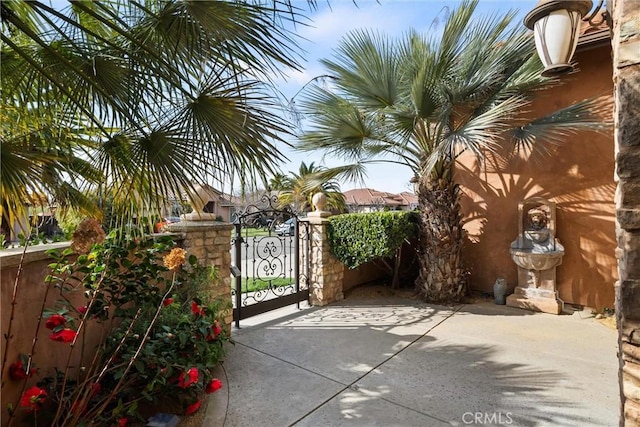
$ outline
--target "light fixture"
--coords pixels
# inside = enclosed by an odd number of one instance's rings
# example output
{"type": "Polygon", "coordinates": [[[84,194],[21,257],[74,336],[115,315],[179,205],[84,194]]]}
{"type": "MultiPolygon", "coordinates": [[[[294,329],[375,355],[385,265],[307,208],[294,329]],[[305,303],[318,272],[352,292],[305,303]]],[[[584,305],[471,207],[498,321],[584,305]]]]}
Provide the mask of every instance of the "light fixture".
{"type": "Polygon", "coordinates": [[[602,20],[598,22],[592,21],[602,6],[605,0],[601,0],[595,10],[590,16],[583,18],[591,9],[593,5],[592,0],[540,0],[534,9],[525,16],[524,23],[528,28],[533,30],[537,52],[545,68],[541,75],[549,77],[573,71],[572,58],[577,46],[582,22],[587,20],[591,26],[596,26],[609,19],[607,11],[602,14],[602,20]]]}

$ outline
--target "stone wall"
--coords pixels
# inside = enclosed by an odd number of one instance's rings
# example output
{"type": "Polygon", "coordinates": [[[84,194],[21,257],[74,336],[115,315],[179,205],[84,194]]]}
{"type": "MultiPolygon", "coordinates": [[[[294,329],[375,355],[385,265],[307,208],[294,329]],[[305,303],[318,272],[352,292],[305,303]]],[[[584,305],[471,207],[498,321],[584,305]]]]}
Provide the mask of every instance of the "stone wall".
{"type": "Polygon", "coordinates": [[[640,120],[640,35],[640,3],[636,0],[616,0],[612,2],[613,28],[613,48],[615,113],[616,171],[618,182],[616,197],[616,211],[618,248],[617,253],[618,259],[619,281],[616,287],[616,309],[619,337],[620,376],[621,398],[621,413],[620,426],[640,426],[640,120]]]}
{"type": "MultiPolygon", "coordinates": [[[[179,234],[183,240],[182,245],[189,255],[195,255],[203,266],[215,266],[218,276],[218,282],[212,284],[209,290],[212,297],[231,303],[231,276],[230,272],[231,262],[231,232],[234,227],[230,224],[213,221],[184,221],[170,224],[166,228],[169,232],[179,234]]],[[[223,317],[228,331],[231,331],[231,324],[234,316],[230,308],[223,317]]]]}
{"type": "Polygon", "coordinates": [[[327,221],[326,216],[316,215],[320,212],[311,212],[307,219],[310,225],[310,234],[311,252],[309,281],[310,297],[310,301],[311,305],[322,306],[343,299],[343,279],[345,266],[336,258],[331,253],[327,237],[326,228],[327,221]]]}

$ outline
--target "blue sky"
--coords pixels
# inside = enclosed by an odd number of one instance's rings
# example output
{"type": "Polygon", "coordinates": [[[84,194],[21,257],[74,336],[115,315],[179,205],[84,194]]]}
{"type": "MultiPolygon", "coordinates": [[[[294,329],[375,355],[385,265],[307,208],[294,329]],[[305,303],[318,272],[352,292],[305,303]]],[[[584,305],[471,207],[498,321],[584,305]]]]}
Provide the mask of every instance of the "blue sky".
{"type": "MultiPolygon", "coordinates": [[[[309,27],[298,27],[298,33],[305,39],[300,45],[306,52],[305,70],[301,72],[291,73],[286,81],[280,81],[280,89],[286,97],[291,97],[312,78],[326,73],[319,62],[320,58],[329,58],[341,38],[351,30],[360,29],[371,29],[395,36],[401,35],[411,28],[423,33],[429,31],[441,31],[448,10],[454,9],[462,2],[451,0],[357,0],[357,6],[350,0],[330,0],[330,8],[325,0],[318,0],[318,10],[309,15],[312,21],[309,27]]],[[[367,168],[367,176],[364,186],[378,190],[395,193],[412,190],[408,182],[412,175],[408,168],[398,165],[382,164],[367,168]]],[[[520,11],[515,23],[520,25],[525,14],[536,6],[537,0],[481,0],[475,14],[485,16],[494,13],[502,14],[512,9],[520,11]]],[[[334,166],[341,163],[336,159],[322,159],[322,154],[300,153],[286,149],[282,149],[291,161],[282,166],[283,172],[297,171],[301,161],[308,163],[312,161],[327,166],[334,166]]],[[[363,186],[362,183],[345,182],[341,184],[342,191],[363,186]]],[[[300,8],[306,7],[306,0],[298,0],[300,8]]]]}

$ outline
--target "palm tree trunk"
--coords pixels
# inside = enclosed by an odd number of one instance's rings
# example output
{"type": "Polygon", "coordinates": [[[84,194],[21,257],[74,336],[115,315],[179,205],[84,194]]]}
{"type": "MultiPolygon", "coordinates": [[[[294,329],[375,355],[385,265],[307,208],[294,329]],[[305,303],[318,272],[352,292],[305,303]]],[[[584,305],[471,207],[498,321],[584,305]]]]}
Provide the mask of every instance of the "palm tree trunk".
{"type": "Polygon", "coordinates": [[[462,250],[464,241],[459,200],[459,186],[450,179],[443,178],[437,179],[427,175],[420,178],[418,193],[418,200],[421,220],[419,233],[420,241],[419,274],[416,284],[416,288],[425,301],[443,303],[456,302],[461,300],[466,294],[467,287],[466,280],[466,273],[462,263],[462,250]]]}

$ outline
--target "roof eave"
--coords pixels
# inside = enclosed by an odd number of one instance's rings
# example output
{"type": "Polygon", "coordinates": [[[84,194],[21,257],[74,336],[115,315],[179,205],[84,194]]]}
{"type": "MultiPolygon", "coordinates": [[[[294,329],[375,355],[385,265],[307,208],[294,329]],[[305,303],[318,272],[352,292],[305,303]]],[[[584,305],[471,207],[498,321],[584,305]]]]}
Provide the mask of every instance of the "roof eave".
{"type": "Polygon", "coordinates": [[[576,52],[580,52],[604,46],[611,46],[611,32],[609,28],[605,27],[581,35],[578,41],[576,52]]]}

